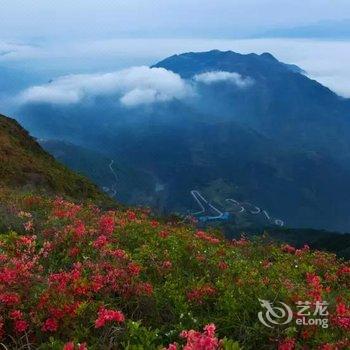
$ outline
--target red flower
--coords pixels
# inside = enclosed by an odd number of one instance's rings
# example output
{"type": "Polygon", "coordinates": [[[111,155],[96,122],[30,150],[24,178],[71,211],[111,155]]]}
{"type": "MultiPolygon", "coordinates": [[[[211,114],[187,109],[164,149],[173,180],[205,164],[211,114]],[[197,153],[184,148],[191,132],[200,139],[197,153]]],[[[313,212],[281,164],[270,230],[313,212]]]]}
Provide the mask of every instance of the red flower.
{"type": "Polygon", "coordinates": [[[59,218],[71,218],[75,217],[78,212],[80,211],[81,207],[82,206],[76,205],[74,204],[66,201],[61,198],[57,198],[54,203],[53,215],[59,218]]]}
{"type": "Polygon", "coordinates": [[[109,254],[120,259],[125,259],[127,258],[127,254],[124,250],[120,249],[117,249],[109,251],[109,254]]]}
{"type": "Polygon", "coordinates": [[[34,245],[36,238],[36,236],[20,236],[17,241],[18,243],[22,245],[27,246],[29,247],[34,245]]]}
{"type": "Polygon", "coordinates": [[[46,332],[53,332],[57,331],[58,327],[58,323],[56,319],[52,318],[48,318],[44,323],[42,327],[42,330],[46,332]]]}
{"type": "MultiPolygon", "coordinates": [[[[204,332],[202,333],[193,330],[185,331],[181,332],[180,336],[188,341],[184,347],[183,350],[214,350],[218,349],[219,345],[219,340],[215,336],[215,330],[216,328],[214,324],[210,324],[204,327],[204,332]]],[[[176,349],[176,347],[172,349],[176,349]]]]}
{"type": "Polygon", "coordinates": [[[346,315],[348,311],[348,310],[345,304],[344,303],[341,303],[337,304],[336,308],[336,312],[338,316],[346,315]]]}
{"type": "Polygon", "coordinates": [[[305,244],[302,249],[297,249],[295,250],[295,254],[296,256],[300,256],[304,253],[309,252],[310,248],[309,246],[305,244]]]}
{"type": "Polygon", "coordinates": [[[332,345],[332,344],[327,343],[320,346],[322,347],[318,348],[321,350],[337,350],[337,349],[336,345],[332,345]]]}
{"type": "Polygon", "coordinates": [[[282,249],[283,252],[290,253],[294,253],[296,250],[293,246],[286,244],[284,245],[283,245],[281,249],[282,249]]]}
{"type": "Polygon", "coordinates": [[[86,343],[78,344],[77,348],[73,342],[69,342],[64,345],[63,350],[75,350],[73,349],[82,350],[86,350],[88,349],[86,345],[86,343]]]}
{"type": "Polygon", "coordinates": [[[220,240],[216,238],[211,236],[205,232],[203,231],[199,231],[194,235],[198,238],[209,242],[212,244],[217,244],[221,241],[220,240]]]}
{"type": "Polygon", "coordinates": [[[154,220],[152,222],[151,220],[151,225],[153,228],[157,228],[155,227],[159,226],[159,222],[158,222],[154,220]]]}
{"type": "Polygon", "coordinates": [[[345,275],[350,274],[350,266],[344,266],[338,269],[340,270],[337,271],[337,275],[342,276],[340,275],[345,275]]]}
{"type": "Polygon", "coordinates": [[[310,338],[310,334],[307,330],[303,330],[305,331],[302,331],[301,336],[302,339],[309,339],[310,338]]]}
{"type": "Polygon", "coordinates": [[[307,273],[306,277],[307,281],[307,283],[313,286],[314,287],[319,287],[320,285],[320,281],[321,281],[320,277],[312,273],[307,273]]]}
{"type": "Polygon", "coordinates": [[[162,268],[165,269],[170,269],[172,268],[172,264],[171,261],[164,261],[162,264],[162,268]]]}
{"type": "Polygon", "coordinates": [[[63,348],[63,350],[74,350],[75,347],[73,342],[69,342],[65,344],[63,348]]]}
{"type": "Polygon", "coordinates": [[[74,247],[70,249],[68,253],[68,254],[70,257],[74,257],[78,255],[80,251],[81,250],[77,247],[74,247]]]}
{"type": "Polygon", "coordinates": [[[17,332],[25,332],[28,328],[28,323],[24,320],[16,320],[15,323],[14,327],[17,332]]]}
{"type": "Polygon", "coordinates": [[[207,284],[200,287],[194,289],[187,293],[187,296],[188,300],[200,303],[200,304],[203,303],[203,299],[210,296],[214,295],[216,292],[216,291],[211,285],[207,284]]]}
{"type": "Polygon", "coordinates": [[[130,211],[127,212],[128,218],[130,221],[134,221],[136,218],[136,214],[134,213],[136,212],[130,211]]]}
{"type": "Polygon", "coordinates": [[[93,243],[93,247],[97,249],[99,249],[105,246],[108,242],[108,240],[106,236],[104,235],[100,235],[93,243]]]}
{"type": "Polygon", "coordinates": [[[98,312],[98,317],[95,321],[95,328],[99,328],[103,327],[106,323],[106,322],[110,322],[112,321],[120,323],[125,321],[125,318],[122,312],[113,310],[105,309],[107,308],[102,307],[98,312]]]}
{"type": "Polygon", "coordinates": [[[295,349],[295,339],[290,338],[286,338],[288,339],[285,339],[278,344],[278,350],[291,350],[295,349]]]}
{"type": "Polygon", "coordinates": [[[310,288],[309,295],[315,300],[321,300],[322,298],[321,291],[322,293],[323,288],[321,282],[321,278],[318,276],[312,273],[307,273],[306,276],[307,284],[308,282],[310,288]]]}
{"type": "Polygon", "coordinates": [[[197,255],[196,258],[197,261],[202,262],[206,260],[204,259],[206,259],[204,255],[197,255]]]}
{"type": "Polygon", "coordinates": [[[84,223],[81,221],[77,221],[75,224],[74,233],[76,237],[82,237],[85,233],[86,231],[84,223]]]}
{"type": "Polygon", "coordinates": [[[19,310],[13,310],[10,314],[10,318],[14,320],[21,319],[23,318],[23,313],[19,310]]]}
{"type": "Polygon", "coordinates": [[[241,237],[239,240],[233,239],[232,242],[233,245],[239,247],[245,246],[249,244],[249,242],[246,237],[241,237]]]}
{"type": "Polygon", "coordinates": [[[204,329],[206,332],[208,336],[213,337],[215,336],[215,332],[216,328],[215,324],[212,323],[207,325],[204,328],[204,329]]]}
{"type": "Polygon", "coordinates": [[[141,268],[138,264],[134,263],[130,263],[128,266],[128,270],[131,275],[134,276],[138,276],[140,274],[141,268]]]}
{"type": "Polygon", "coordinates": [[[0,294],[0,302],[1,302],[7,305],[14,305],[19,303],[20,301],[20,297],[15,293],[3,293],[5,294],[0,294]]]}
{"type": "Polygon", "coordinates": [[[114,230],[115,226],[115,222],[114,217],[113,218],[110,214],[108,215],[103,215],[100,219],[100,224],[99,222],[100,228],[101,235],[102,234],[104,234],[108,236],[112,234],[114,230]]]}
{"type": "Polygon", "coordinates": [[[149,296],[153,294],[153,288],[152,284],[145,282],[141,283],[139,283],[137,287],[137,294],[142,295],[147,295],[149,296]]]}
{"type": "Polygon", "coordinates": [[[349,331],[350,329],[350,316],[338,316],[333,318],[332,319],[333,323],[339,327],[349,331]]]}
{"type": "Polygon", "coordinates": [[[96,275],[91,278],[91,289],[96,293],[101,289],[103,288],[104,284],[104,277],[101,275],[96,275]]]}
{"type": "Polygon", "coordinates": [[[162,231],[158,233],[159,237],[163,238],[167,238],[169,236],[169,232],[165,231],[162,231]]]}

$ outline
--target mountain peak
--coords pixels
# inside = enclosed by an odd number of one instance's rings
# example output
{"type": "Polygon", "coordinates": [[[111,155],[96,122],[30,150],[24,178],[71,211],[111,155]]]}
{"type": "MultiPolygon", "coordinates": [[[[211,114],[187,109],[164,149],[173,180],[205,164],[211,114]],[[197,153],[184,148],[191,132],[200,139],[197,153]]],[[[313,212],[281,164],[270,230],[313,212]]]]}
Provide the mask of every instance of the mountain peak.
{"type": "Polygon", "coordinates": [[[272,54],[268,52],[265,52],[261,54],[260,57],[268,59],[273,61],[277,61],[278,63],[278,61],[272,54]]]}
{"type": "Polygon", "coordinates": [[[295,72],[296,73],[303,73],[302,69],[294,65],[285,64],[277,59],[270,53],[266,52],[259,55],[254,53],[244,54],[237,53],[233,51],[228,51],[212,50],[204,52],[189,52],[169,57],[157,63],[152,67],[161,67],[174,72],[185,78],[190,78],[194,75],[210,71],[224,71],[241,73],[244,76],[248,75],[254,77],[262,74],[266,75],[295,72]]]}

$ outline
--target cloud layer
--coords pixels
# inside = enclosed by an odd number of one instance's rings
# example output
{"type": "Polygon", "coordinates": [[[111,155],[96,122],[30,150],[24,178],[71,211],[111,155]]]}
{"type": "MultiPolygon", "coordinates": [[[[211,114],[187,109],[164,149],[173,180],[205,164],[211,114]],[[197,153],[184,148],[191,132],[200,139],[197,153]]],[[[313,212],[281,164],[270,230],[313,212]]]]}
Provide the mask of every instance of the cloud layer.
{"type": "Polygon", "coordinates": [[[244,54],[253,52],[258,53],[269,52],[283,62],[295,64],[305,70],[311,78],[315,79],[344,97],[350,97],[350,67],[348,63],[350,55],[350,40],[341,41],[300,39],[262,39],[233,40],[205,39],[149,39],[117,39],[90,41],[84,41],[49,44],[37,46],[0,42],[0,65],[15,64],[20,68],[37,72],[42,76],[63,75],[69,72],[86,72],[107,71],[126,68],[131,65],[151,65],[164,58],[177,53],[188,52],[207,51],[215,48],[224,51],[230,50],[244,54]]]}
{"type": "Polygon", "coordinates": [[[44,85],[30,87],[22,92],[18,97],[19,103],[39,103],[70,104],[77,103],[86,98],[100,96],[116,96],[123,105],[130,107],[157,102],[162,102],[187,97],[191,92],[191,88],[180,76],[172,72],[162,68],[151,68],[144,66],[139,66],[110,73],[100,74],[84,74],[64,76],[44,85]]]}
{"type": "Polygon", "coordinates": [[[234,72],[220,71],[213,71],[195,75],[192,79],[188,81],[183,79],[177,74],[163,68],[152,68],[145,66],[140,66],[103,74],[79,74],[60,77],[46,84],[42,85],[33,86],[25,90],[18,95],[17,100],[20,104],[35,103],[46,103],[64,105],[79,103],[85,99],[92,98],[99,96],[110,96],[115,97],[124,107],[133,107],[150,104],[158,102],[164,102],[176,99],[182,99],[192,96],[196,93],[196,84],[200,83],[208,85],[221,82],[226,82],[240,88],[246,88],[253,84],[253,80],[248,77],[244,78],[239,74],[234,72]]]}
{"type": "Polygon", "coordinates": [[[247,77],[248,78],[244,78],[239,74],[234,72],[220,71],[210,71],[212,72],[207,72],[195,75],[193,78],[194,81],[206,84],[207,85],[223,82],[227,82],[232,84],[240,88],[243,88],[251,86],[253,84],[253,80],[251,78],[247,77]]]}

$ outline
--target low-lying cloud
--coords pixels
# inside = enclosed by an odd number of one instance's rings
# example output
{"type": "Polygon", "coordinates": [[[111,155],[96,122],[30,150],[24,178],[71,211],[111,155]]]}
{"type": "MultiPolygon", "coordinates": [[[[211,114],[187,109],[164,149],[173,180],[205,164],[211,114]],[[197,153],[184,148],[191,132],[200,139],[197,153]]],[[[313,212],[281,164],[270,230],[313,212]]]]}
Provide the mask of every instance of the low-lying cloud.
{"type": "Polygon", "coordinates": [[[30,69],[34,72],[39,72],[41,76],[61,75],[71,71],[86,72],[106,71],[125,68],[130,65],[151,65],[171,55],[186,52],[199,52],[217,49],[224,51],[230,50],[244,54],[269,52],[283,62],[297,65],[307,72],[310,77],[318,81],[344,97],[350,97],[350,65],[348,64],[350,52],[350,40],[323,40],[295,38],[269,38],[230,40],[219,39],[171,38],[127,38],[119,39],[113,38],[106,40],[76,40],[61,42],[46,42],[39,45],[33,45],[0,41],[0,65],[7,64],[21,68],[30,69]]]}
{"type": "Polygon", "coordinates": [[[253,80],[249,77],[244,78],[239,74],[234,72],[220,71],[209,71],[211,72],[207,72],[195,75],[193,78],[194,81],[197,82],[203,83],[207,85],[223,82],[227,82],[232,84],[240,88],[244,88],[252,85],[253,84],[253,80]]]}
{"type": "Polygon", "coordinates": [[[101,96],[116,96],[122,105],[130,107],[158,102],[169,101],[173,99],[181,99],[187,96],[191,93],[191,88],[179,75],[167,70],[163,68],[150,68],[146,66],[139,66],[126,69],[110,73],[100,74],[84,74],[63,76],[47,84],[31,87],[25,90],[18,96],[19,102],[23,104],[28,103],[72,104],[80,102],[86,98],[101,96]]]}
{"type": "Polygon", "coordinates": [[[34,86],[26,89],[18,95],[17,100],[20,104],[43,103],[66,105],[79,103],[86,99],[101,96],[111,96],[116,98],[124,107],[133,107],[160,102],[164,102],[176,99],[183,99],[187,97],[194,96],[196,89],[196,85],[199,83],[208,85],[221,82],[227,82],[234,85],[239,88],[245,88],[253,84],[254,81],[248,77],[243,77],[238,73],[223,71],[214,71],[197,74],[189,81],[184,80],[177,74],[163,68],[152,68],[145,66],[133,67],[114,72],[101,74],[77,74],[60,77],[46,84],[34,86]]]}

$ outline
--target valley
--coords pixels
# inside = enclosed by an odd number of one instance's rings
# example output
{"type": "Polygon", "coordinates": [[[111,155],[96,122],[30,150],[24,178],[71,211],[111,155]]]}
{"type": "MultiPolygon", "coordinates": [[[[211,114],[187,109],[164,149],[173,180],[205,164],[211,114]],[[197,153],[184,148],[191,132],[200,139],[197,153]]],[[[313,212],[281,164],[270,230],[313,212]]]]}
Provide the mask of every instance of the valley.
{"type": "MultiPolygon", "coordinates": [[[[163,74],[175,82],[178,96],[159,102],[126,107],[113,95],[102,95],[71,105],[39,102],[23,104],[16,114],[19,120],[36,137],[47,140],[47,150],[67,165],[89,177],[101,187],[108,187],[111,195],[115,194],[115,176],[107,164],[113,160],[113,167],[118,166],[118,190],[115,197],[124,204],[149,206],[159,213],[180,213],[195,212],[198,205],[190,194],[194,188],[212,203],[230,204],[226,199],[251,203],[263,212],[249,217],[254,222],[260,214],[258,221],[291,227],[325,229],[346,232],[350,230],[349,178],[350,174],[350,103],[317,82],[308,78],[300,68],[282,63],[270,54],[243,54],[214,50],[208,52],[188,53],[172,56],[149,68],[142,68],[142,74],[163,74]],[[214,79],[216,72],[225,72],[214,79]],[[207,81],[207,71],[212,80],[207,81]]],[[[56,89],[54,81],[46,88],[56,89]]],[[[221,215],[217,212],[208,216],[221,215]]]]}

